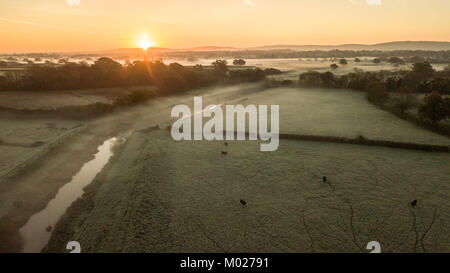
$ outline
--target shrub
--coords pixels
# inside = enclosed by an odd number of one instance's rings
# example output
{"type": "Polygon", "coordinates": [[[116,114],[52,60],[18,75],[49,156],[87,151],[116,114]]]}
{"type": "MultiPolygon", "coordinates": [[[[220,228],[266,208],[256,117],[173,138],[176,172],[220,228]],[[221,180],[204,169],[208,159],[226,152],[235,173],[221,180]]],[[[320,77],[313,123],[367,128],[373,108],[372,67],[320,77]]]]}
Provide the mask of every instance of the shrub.
{"type": "MultiPolygon", "coordinates": [[[[444,105],[444,101],[439,92],[433,91],[423,99],[423,103],[421,105],[418,110],[420,117],[433,123],[436,123],[441,120],[448,116],[448,105],[444,105]]],[[[445,102],[448,103],[448,101],[445,102]]]]}
{"type": "Polygon", "coordinates": [[[367,85],[367,98],[370,102],[380,106],[384,104],[389,98],[389,94],[386,89],[385,85],[380,82],[376,81],[372,82],[367,85]]]}
{"type": "Polygon", "coordinates": [[[401,115],[403,115],[407,109],[408,110],[416,104],[416,100],[411,90],[403,87],[403,88],[398,89],[397,94],[397,95],[394,100],[393,98],[394,104],[394,106],[397,108],[401,115]]]}
{"type": "Polygon", "coordinates": [[[242,66],[246,64],[246,61],[242,59],[236,59],[233,61],[233,65],[240,66],[242,66]]]}
{"type": "Polygon", "coordinates": [[[332,69],[336,69],[340,67],[336,64],[331,64],[330,67],[332,69]]]}

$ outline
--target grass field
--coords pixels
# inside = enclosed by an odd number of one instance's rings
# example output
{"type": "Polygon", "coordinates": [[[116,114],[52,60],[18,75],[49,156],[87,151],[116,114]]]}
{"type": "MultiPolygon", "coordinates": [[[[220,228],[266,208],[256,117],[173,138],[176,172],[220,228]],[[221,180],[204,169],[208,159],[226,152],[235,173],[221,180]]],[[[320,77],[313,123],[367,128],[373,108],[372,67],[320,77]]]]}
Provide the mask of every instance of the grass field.
{"type": "Polygon", "coordinates": [[[210,104],[280,104],[280,133],[356,138],[360,135],[372,139],[440,145],[449,145],[449,139],[413,125],[367,103],[362,93],[344,90],[288,88],[263,89],[259,83],[195,90],[179,96],[158,98],[141,105],[124,109],[98,118],[75,121],[63,118],[23,117],[3,115],[1,119],[0,167],[4,171],[22,164],[27,170],[12,177],[0,177],[0,250],[20,251],[19,230],[31,216],[41,211],[57,192],[96,152],[96,148],[107,139],[121,135],[131,135],[124,145],[116,147],[115,155],[87,189],[84,198],[73,204],[53,230],[48,251],[65,251],[67,240],[80,240],[84,252],[96,251],[203,252],[225,251],[234,252],[272,251],[279,252],[340,252],[349,251],[366,252],[365,246],[369,241],[380,240],[383,252],[448,251],[449,188],[449,154],[369,146],[281,139],[278,152],[260,153],[258,142],[232,142],[226,147],[220,142],[193,141],[174,142],[165,128],[173,122],[170,113],[173,105],[186,104],[192,107],[194,94],[203,96],[204,107],[210,104]],[[159,124],[160,130],[153,132],[145,129],[159,124]],[[413,208],[407,205],[416,198],[419,204],[413,208]],[[241,198],[249,203],[244,209],[239,202],[241,198]],[[322,183],[322,176],[328,176],[328,183],[322,183]],[[221,157],[221,151],[228,151],[228,155],[221,157]]]}
{"type": "Polygon", "coordinates": [[[447,180],[450,171],[447,167],[450,158],[448,154],[432,153],[364,146],[301,141],[281,141],[279,151],[260,154],[257,142],[232,142],[226,147],[220,142],[174,142],[167,131],[154,132],[136,132],[91,185],[83,199],[75,203],[57,225],[47,251],[64,251],[65,241],[74,240],[80,241],[84,252],[315,252],[366,252],[365,247],[369,241],[380,241],[383,252],[449,252],[449,185],[447,180]],[[248,201],[245,208],[239,202],[240,198],[248,201]],[[410,202],[417,199],[417,207],[411,207],[410,202]],[[229,151],[227,156],[220,156],[223,150],[229,151]],[[327,176],[328,183],[322,182],[322,176],[327,176]]]}
{"type": "Polygon", "coordinates": [[[329,136],[333,136],[353,138],[360,136],[370,139],[440,145],[450,145],[450,139],[418,127],[370,104],[365,97],[365,93],[356,91],[329,89],[307,88],[276,88],[245,95],[231,102],[231,104],[280,105],[280,132],[284,133],[329,136]]]}

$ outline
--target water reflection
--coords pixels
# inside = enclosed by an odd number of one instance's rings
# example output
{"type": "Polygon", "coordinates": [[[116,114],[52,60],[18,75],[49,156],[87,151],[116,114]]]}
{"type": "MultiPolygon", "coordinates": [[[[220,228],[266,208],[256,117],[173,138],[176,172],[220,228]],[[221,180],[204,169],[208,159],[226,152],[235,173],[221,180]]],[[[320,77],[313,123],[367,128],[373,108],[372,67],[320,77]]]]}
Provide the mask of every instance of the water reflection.
{"type": "Polygon", "coordinates": [[[94,159],[84,164],[78,173],[72,177],[71,181],[63,186],[57,193],[55,198],[48,203],[46,208],[30,217],[29,221],[19,230],[24,242],[22,252],[40,252],[47,243],[51,235],[51,230],[70,205],[83,194],[83,188],[87,186],[103,168],[109,160],[113,154],[112,147],[118,139],[114,137],[105,141],[103,144],[98,147],[98,152],[94,155],[94,159]]]}

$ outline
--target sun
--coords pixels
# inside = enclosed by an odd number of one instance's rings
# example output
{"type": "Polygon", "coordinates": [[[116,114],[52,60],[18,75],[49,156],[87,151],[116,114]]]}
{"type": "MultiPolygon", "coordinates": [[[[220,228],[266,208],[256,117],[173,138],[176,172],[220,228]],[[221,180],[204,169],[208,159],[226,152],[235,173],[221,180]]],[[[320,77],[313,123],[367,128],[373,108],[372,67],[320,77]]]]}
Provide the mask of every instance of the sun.
{"type": "Polygon", "coordinates": [[[146,34],[142,34],[138,42],[138,46],[144,50],[146,50],[150,47],[154,46],[154,43],[150,40],[148,35],[146,34]]]}

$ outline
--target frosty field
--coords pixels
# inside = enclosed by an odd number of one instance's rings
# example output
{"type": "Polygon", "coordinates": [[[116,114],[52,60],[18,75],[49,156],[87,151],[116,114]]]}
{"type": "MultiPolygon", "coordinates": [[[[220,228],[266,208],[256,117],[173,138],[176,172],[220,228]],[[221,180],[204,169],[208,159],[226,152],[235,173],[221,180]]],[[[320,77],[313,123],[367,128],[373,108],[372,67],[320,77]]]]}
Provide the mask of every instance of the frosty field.
{"type": "Polygon", "coordinates": [[[72,133],[80,123],[79,121],[55,119],[35,119],[31,118],[25,119],[13,119],[3,116],[0,119],[0,145],[0,183],[3,175],[5,175],[15,168],[38,156],[47,150],[51,144],[72,133]]]}
{"type": "Polygon", "coordinates": [[[232,142],[226,147],[220,142],[174,142],[167,131],[160,130],[154,132],[142,131],[134,133],[109,164],[106,169],[88,188],[84,198],[74,204],[58,224],[46,251],[64,251],[64,241],[79,240],[85,252],[365,252],[368,241],[379,241],[383,252],[449,252],[449,185],[447,179],[450,175],[448,154],[422,152],[366,146],[297,141],[281,141],[279,151],[260,154],[257,142],[232,142]],[[410,202],[417,199],[418,207],[411,207],[410,202]],[[239,202],[242,198],[248,203],[244,208],[239,202]],[[324,175],[328,177],[328,183],[321,182],[324,175]],[[223,150],[228,152],[227,156],[220,155],[223,150]]]}
{"type": "Polygon", "coordinates": [[[347,90],[304,88],[276,88],[247,96],[240,103],[245,104],[269,104],[280,105],[280,133],[287,133],[355,138],[361,136],[369,139],[441,145],[450,145],[450,139],[418,127],[374,106],[367,101],[364,92],[347,90]]]}
{"type": "Polygon", "coordinates": [[[0,172],[0,251],[21,251],[20,229],[29,218],[44,209],[48,203],[94,155],[98,146],[111,137],[126,136],[125,143],[116,147],[112,158],[85,191],[83,198],[71,205],[56,226],[52,226],[52,235],[47,250],[65,252],[66,240],[80,240],[85,252],[107,251],[162,252],[214,252],[218,251],[237,252],[269,251],[282,252],[367,252],[365,246],[370,241],[380,241],[383,252],[448,252],[449,238],[449,154],[369,146],[280,139],[280,148],[276,152],[260,153],[260,142],[232,142],[226,147],[222,141],[173,141],[165,127],[172,125],[171,110],[174,105],[185,104],[192,108],[193,96],[203,96],[204,107],[210,104],[280,104],[280,133],[374,139],[448,146],[450,142],[448,138],[415,126],[367,103],[363,93],[345,90],[288,88],[265,89],[260,83],[194,90],[179,96],[163,97],[95,119],[76,120],[36,117],[32,118],[1,116],[0,123],[3,129],[0,133],[0,172]],[[26,168],[26,172],[18,172],[12,177],[3,174],[19,166],[26,168]],[[416,207],[407,206],[414,200],[419,200],[416,207]],[[240,198],[248,201],[245,208],[239,202],[240,198]],[[327,176],[329,183],[322,183],[322,176],[327,176]],[[157,125],[160,130],[147,130],[157,125]]]}

